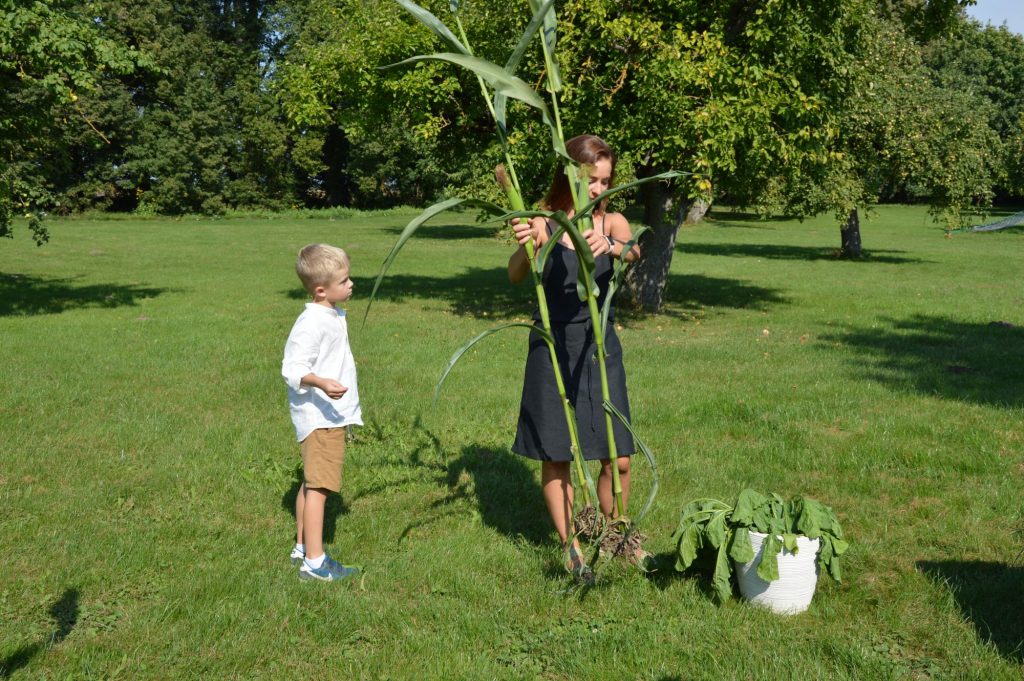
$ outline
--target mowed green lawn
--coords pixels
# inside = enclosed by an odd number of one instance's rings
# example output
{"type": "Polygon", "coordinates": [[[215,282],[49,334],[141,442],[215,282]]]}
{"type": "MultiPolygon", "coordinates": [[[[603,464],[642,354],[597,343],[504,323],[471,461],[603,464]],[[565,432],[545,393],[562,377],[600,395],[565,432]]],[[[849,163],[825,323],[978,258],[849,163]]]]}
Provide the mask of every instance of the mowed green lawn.
{"type": "MultiPolygon", "coordinates": [[[[36,249],[22,227],[0,250],[0,679],[188,678],[531,679],[751,679],[1020,678],[1024,667],[1024,569],[1021,565],[1024,456],[1024,229],[945,237],[920,208],[884,207],[863,227],[866,261],[837,261],[838,229],[832,219],[768,222],[723,212],[679,235],[664,315],[619,317],[636,427],[656,454],[662,489],[643,526],[662,569],[650,576],[613,563],[593,590],[572,590],[541,499],[538,467],[510,453],[526,346],[521,328],[490,337],[456,366],[434,411],[431,392],[449,356],[470,337],[496,323],[528,319],[530,288],[508,286],[504,269],[510,247],[466,215],[442,218],[401,252],[363,328],[360,324],[377,269],[412,211],[342,219],[53,221],[51,243],[36,249]],[[328,507],[327,538],[333,555],[366,568],[361,583],[303,584],[289,563],[298,457],[279,369],[284,340],[304,300],[292,267],[297,249],[311,241],[330,241],[350,251],[356,287],[349,318],[366,422],[349,448],[342,498],[328,507]],[[841,586],[823,579],[809,613],[786,619],[738,602],[715,604],[704,573],[675,574],[670,538],[683,503],[700,496],[730,498],[744,487],[816,497],[835,508],[851,541],[841,586]]],[[[651,481],[649,466],[636,461],[633,508],[638,508],[651,481]]]]}

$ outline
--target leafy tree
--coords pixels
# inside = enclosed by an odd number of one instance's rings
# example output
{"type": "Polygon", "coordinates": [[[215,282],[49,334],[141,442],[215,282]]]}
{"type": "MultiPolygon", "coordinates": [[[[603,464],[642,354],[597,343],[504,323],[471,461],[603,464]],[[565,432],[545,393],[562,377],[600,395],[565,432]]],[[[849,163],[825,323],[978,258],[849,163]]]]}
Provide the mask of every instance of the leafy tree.
{"type": "Polygon", "coordinates": [[[129,0],[95,0],[89,4],[100,23],[159,65],[148,73],[103,80],[101,91],[88,104],[111,122],[111,144],[104,151],[104,158],[80,175],[68,177],[65,189],[81,207],[96,202],[163,213],[201,212],[216,213],[228,207],[249,206],[283,207],[294,200],[296,184],[291,157],[293,145],[275,96],[267,88],[276,60],[279,40],[272,30],[269,3],[260,0],[177,3],[163,0],[142,3],[129,0]]]}
{"type": "Polygon", "coordinates": [[[1024,37],[1009,31],[1004,27],[981,26],[977,21],[961,19],[950,33],[927,44],[923,50],[925,61],[937,86],[950,93],[957,93],[968,98],[973,109],[985,115],[989,126],[999,138],[993,148],[999,156],[995,163],[997,169],[996,194],[1006,198],[1024,196],[1024,183],[1021,176],[1022,160],[1020,141],[1024,132],[1021,121],[1024,114],[1024,100],[1020,97],[1024,89],[1024,37]]]}
{"type": "MultiPolygon", "coordinates": [[[[464,187],[490,175],[498,155],[488,119],[477,104],[478,86],[472,78],[436,63],[382,73],[378,67],[400,61],[413,54],[432,51],[433,35],[410,18],[393,0],[291,0],[282,9],[290,44],[276,82],[289,118],[313,141],[343,140],[344,159],[325,156],[319,173],[332,174],[348,189],[355,204],[369,206],[394,203],[421,202],[453,186],[464,187]]],[[[490,1],[467,3],[462,14],[473,45],[486,57],[503,62],[515,38],[507,26],[508,16],[528,17],[525,0],[502,4],[490,1]]],[[[449,2],[440,0],[423,4],[440,16],[447,14],[449,2]]]]}
{"type": "Polygon", "coordinates": [[[24,215],[38,245],[49,238],[41,220],[42,213],[59,203],[50,186],[50,160],[62,154],[60,127],[65,118],[81,129],[97,130],[80,104],[80,96],[96,89],[100,73],[130,73],[140,64],[139,54],[110,38],[102,28],[67,2],[19,2],[4,0],[0,5],[4,20],[0,24],[0,236],[10,236],[14,215],[24,215]]]}

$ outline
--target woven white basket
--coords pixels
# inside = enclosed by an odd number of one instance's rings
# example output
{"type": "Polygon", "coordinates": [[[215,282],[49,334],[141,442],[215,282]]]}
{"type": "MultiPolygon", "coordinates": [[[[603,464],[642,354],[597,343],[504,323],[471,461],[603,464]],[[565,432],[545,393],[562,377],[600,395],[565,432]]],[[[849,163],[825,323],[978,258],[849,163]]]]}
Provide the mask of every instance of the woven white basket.
{"type": "Polygon", "coordinates": [[[779,579],[769,583],[760,578],[756,572],[763,554],[762,547],[767,535],[751,531],[750,537],[755,556],[751,562],[736,563],[738,581],[741,594],[749,601],[781,614],[797,614],[807,610],[815,591],[819,572],[816,560],[821,540],[797,536],[797,554],[784,548],[778,555],[779,579]]]}

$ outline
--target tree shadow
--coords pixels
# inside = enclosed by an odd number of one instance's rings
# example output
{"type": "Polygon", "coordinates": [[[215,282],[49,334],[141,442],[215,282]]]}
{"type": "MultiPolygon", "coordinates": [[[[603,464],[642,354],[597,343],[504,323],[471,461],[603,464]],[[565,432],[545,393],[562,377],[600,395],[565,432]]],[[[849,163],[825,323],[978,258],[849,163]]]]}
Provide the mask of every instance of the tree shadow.
{"type": "MultiPolygon", "coordinates": [[[[833,247],[807,247],[766,244],[733,244],[677,242],[676,250],[684,254],[743,257],[788,260],[803,260],[807,261],[824,260],[840,261],[838,250],[833,247]]],[[[929,262],[918,258],[913,258],[897,255],[906,251],[892,250],[867,250],[863,257],[854,259],[842,259],[842,262],[852,262],[864,264],[878,263],[891,264],[923,264],[929,262]]]]}
{"type": "MultiPolygon", "coordinates": [[[[447,301],[451,312],[461,316],[502,320],[529,317],[536,306],[530,286],[514,286],[509,283],[505,268],[469,268],[462,273],[448,277],[405,275],[387,276],[377,293],[377,299],[396,302],[414,299],[447,301]]],[[[679,315],[678,309],[701,309],[707,307],[765,310],[770,305],[789,302],[780,290],[752,285],[736,279],[727,279],[694,274],[670,274],[666,285],[664,315],[679,315]]],[[[620,305],[617,311],[618,319],[625,324],[644,315],[620,305]]],[[[375,278],[354,278],[357,291],[371,291],[375,278]]],[[[283,293],[290,299],[305,300],[308,296],[304,289],[297,287],[283,293]]]]}
{"type": "Polygon", "coordinates": [[[793,217],[785,216],[766,217],[753,212],[745,212],[741,210],[724,209],[713,206],[704,219],[716,227],[754,229],[775,229],[778,221],[792,221],[798,219],[793,217]]]}
{"type": "Polygon", "coordinates": [[[967,322],[949,318],[919,314],[903,320],[883,319],[890,328],[859,327],[821,336],[825,343],[838,343],[855,351],[859,355],[850,361],[870,379],[899,388],[915,390],[926,395],[935,395],[989,405],[1016,407],[1024,406],[1024,327],[1000,320],[984,323],[967,322]]]}
{"type": "MultiPolygon", "coordinates": [[[[462,272],[445,277],[397,274],[386,274],[374,299],[378,301],[399,302],[411,299],[448,301],[450,312],[462,316],[502,319],[530,316],[534,308],[533,291],[529,286],[514,286],[509,282],[506,268],[500,267],[491,268],[469,267],[462,272]]],[[[376,277],[353,277],[357,297],[361,292],[367,296],[373,289],[376,277]]],[[[286,292],[287,297],[297,300],[309,299],[309,294],[299,286],[286,292]]]]}
{"type": "Polygon", "coordinates": [[[1016,663],[1024,663],[1024,619],[1020,614],[1024,601],[1021,597],[1021,585],[1024,581],[1024,568],[1000,563],[981,561],[917,561],[917,567],[937,584],[950,590],[964,617],[973,624],[979,638],[994,645],[1003,657],[1016,663]]]}
{"type": "Polygon", "coordinates": [[[76,286],[72,283],[81,277],[60,279],[39,277],[19,274],[0,274],[0,316],[55,314],[71,309],[90,308],[113,308],[136,305],[138,300],[158,296],[169,289],[120,284],[100,284],[76,286]]]}
{"type": "MultiPolygon", "coordinates": [[[[432,224],[428,223],[418,228],[412,239],[431,239],[452,240],[475,239],[493,239],[495,235],[501,228],[497,223],[489,222],[490,223],[466,224],[432,224]]],[[[382,230],[399,236],[404,230],[404,226],[386,227],[382,230]]]]}
{"type": "MultiPolygon", "coordinates": [[[[349,507],[343,495],[331,493],[327,497],[325,504],[323,530],[323,542],[327,544],[335,542],[337,522],[338,517],[349,513],[349,507]]],[[[301,464],[296,466],[293,475],[293,480],[289,488],[282,496],[281,502],[282,508],[295,518],[295,504],[298,494],[303,482],[303,476],[301,464]]]]}
{"type": "Polygon", "coordinates": [[[61,597],[51,605],[48,611],[55,623],[55,629],[46,641],[27,644],[0,661],[0,678],[7,678],[28,664],[36,655],[47,647],[51,647],[59,644],[69,635],[77,623],[79,615],[79,605],[80,595],[77,588],[70,588],[65,590],[61,597]]]}
{"type": "MultiPolygon", "coordinates": [[[[763,311],[774,305],[788,303],[788,299],[780,290],[748,284],[736,279],[728,279],[695,274],[670,274],[667,280],[664,296],[662,314],[678,317],[689,317],[688,311],[695,311],[712,308],[749,309],[763,311]]],[[[643,317],[643,313],[639,313],[622,305],[619,319],[627,321],[634,317],[643,317]]]]}

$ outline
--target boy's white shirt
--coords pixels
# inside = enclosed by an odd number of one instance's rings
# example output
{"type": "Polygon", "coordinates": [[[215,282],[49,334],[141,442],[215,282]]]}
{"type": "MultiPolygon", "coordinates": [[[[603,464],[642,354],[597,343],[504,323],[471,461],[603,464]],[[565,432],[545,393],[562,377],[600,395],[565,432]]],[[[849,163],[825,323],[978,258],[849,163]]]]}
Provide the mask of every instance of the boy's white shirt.
{"type": "Polygon", "coordinates": [[[347,323],[344,310],[308,302],[293,326],[285,345],[282,374],[288,387],[288,396],[291,416],[298,441],[303,441],[314,429],[363,424],[358,392],[355,362],[348,341],[347,323]],[[300,385],[301,379],[309,373],[325,378],[336,380],[348,389],[339,400],[332,399],[319,389],[300,385]]]}

